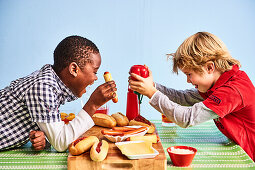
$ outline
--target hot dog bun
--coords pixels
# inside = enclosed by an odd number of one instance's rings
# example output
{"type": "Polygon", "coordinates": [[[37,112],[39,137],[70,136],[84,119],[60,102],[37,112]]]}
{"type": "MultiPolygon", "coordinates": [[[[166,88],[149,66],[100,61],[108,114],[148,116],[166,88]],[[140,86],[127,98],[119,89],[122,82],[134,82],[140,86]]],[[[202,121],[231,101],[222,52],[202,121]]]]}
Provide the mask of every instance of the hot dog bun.
{"type": "Polygon", "coordinates": [[[95,142],[90,151],[90,158],[94,161],[103,161],[106,157],[108,152],[109,146],[108,142],[104,140],[101,141],[95,142]]]}
{"type": "Polygon", "coordinates": [[[140,115],[130,121],[129,124],[129,126],[137,125],[149,127],[149,129],[147,133],[154,133],[155,131],[155,127],[151,122],[140,115]]]}
{"type": "Polygon", "coordinates": [[[69,148],[69,152],[73,155],[79,155],[87,151],[91,148],[94,143],[99,141],[97,137],[95,136],[91,136],[87,137],[83,137],[79,138],[70,144],[69,148]]]}
{"type": "MultiPolygon", "coordinates": [[[[104,72],[104,76],[105,82],[107,82],[113,80],[111,74],[108,72],[104,72]]],[[[118,101],[118,96],[116,92],[115,90],[115,92],[116,96],[111,100],[115,103],[119,102],[118,101]]]]}
{"type": "Polygon", "coordinates": [[[116,121],[118,126],[127,126],[129,123],[129,121],[127,117],[120,112],[116,112],[118,113],[115,113],[111,115],[116,121]]]}
{"type": "Polygon", "coordinates": [[[99,126],[111,128],[116,126],[117,122],[116,121],[113,117],[106,114],[101,113],[97,113],[93,115],[92,118],[95,124],[99,126]]]}

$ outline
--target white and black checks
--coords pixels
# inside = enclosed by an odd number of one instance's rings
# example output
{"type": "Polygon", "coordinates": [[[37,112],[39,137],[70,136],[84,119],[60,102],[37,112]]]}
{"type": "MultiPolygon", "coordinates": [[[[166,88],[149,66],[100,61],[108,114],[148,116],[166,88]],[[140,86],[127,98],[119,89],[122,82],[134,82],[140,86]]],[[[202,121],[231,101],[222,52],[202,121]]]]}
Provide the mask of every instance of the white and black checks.
{"type": "Polygon", "coordinates": [[[39,130],[39,128],[35,122],[40,122],[47,123],[56,122],[60,121],[60,115],[58,110],[59,106],[65,103],[65,101],[72,101],[78,98],[73,94],[69,88],[67,88],[54,71],[51,65],[44,65],[40,70],[33,73],[28,76],[12,81],[10,85],[0,91],[0,150],[4,150],[20,146],[28,142],[29,138],[29,132],[32,130],[39,130]]]}

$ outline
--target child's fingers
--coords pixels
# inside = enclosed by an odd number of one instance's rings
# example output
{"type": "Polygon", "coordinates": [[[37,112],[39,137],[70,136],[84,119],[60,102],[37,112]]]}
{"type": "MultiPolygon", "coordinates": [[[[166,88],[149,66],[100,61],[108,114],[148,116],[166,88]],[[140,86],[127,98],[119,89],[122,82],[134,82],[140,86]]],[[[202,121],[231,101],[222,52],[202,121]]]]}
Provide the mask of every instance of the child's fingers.
{"type": "Polygon", "coordinates": [[[29,135],[30,140],[35,138],[35,135],[36,131],[31,131],[29,135]]]}
{"type": "Polygon", "coordinates": [[[32,146],[34,149],[35,150],[43,150],[44,149],[46,145],[45,141],[45,140],[38,143],[32,144],[32,146]]]}
{"type": "Polygon", "coordinates": [[[45,137],[43,132],[41,131],[31,131],[29,137],[30,140],[32,144],[37,143],[41,141],[45,141],[45,137]]]}
{"type": "Polygon", "coordinates": [[[134,73],[130,73],[131,76],[139,81],[143,80],[144,79],[140,76],[134,73]]]}
{"type": "Polygon", "coordinates": [[[152,71],[149,69],[148,68],[149,76],[152,76],[152,71]]]}
{"type": "Polygon", "coordinates": [[[33,144],[33,146],[34,148],[42,146],[45,146],[45,140],[40,140],[42,141],[39,141],[33,144]]]}
{"type": "Polygon", "coordinates": [[[36,131],[34,135],[35,138],[37,138],[41,136],[44,136],[44,133],[41,131],[36,131]]]}

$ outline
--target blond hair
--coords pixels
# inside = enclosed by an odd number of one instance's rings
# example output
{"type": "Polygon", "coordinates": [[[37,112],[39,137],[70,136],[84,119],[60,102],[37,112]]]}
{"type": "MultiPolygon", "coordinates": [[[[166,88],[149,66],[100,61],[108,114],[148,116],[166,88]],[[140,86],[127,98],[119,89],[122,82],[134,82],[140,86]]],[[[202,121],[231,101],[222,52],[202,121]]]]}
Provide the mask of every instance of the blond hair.
{"type": "Polygon", "coordinates": [[[241,65],[239,61],[233,58],[232,57],[227,49],[225,45],[219,38],[212,34],[207,32],[199,32],[195,34],[186,39],[178,48],[176,52],[177,53],[169,54],[168,53],[168,57],[171,56],[173,57],[173,72],[177,73],[178,75],[178,69],[190,69],[195,71],[196,72],[201,73],[203,72],[202,67],[209,61],[210,61],[214,62],[215,68],[222,73],[231,69],[233,65],[237,65],[241,68],[241,65]]]}

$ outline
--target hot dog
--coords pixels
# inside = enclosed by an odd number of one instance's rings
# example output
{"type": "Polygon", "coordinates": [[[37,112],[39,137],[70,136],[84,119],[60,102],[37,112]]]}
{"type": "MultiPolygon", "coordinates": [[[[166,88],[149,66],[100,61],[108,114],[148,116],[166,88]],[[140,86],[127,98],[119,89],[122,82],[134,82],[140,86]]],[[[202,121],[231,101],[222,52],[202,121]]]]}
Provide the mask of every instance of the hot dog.
{"type": "Polygon", "coordinates": [[[108,142],[104,140],[101,141],[95,142],[90,151],[90,158],[94,161],[103,161],[106,157],[108,152],[109,146],[108,142]]]}
{"type": "Polygon", "coordinates": [[[149,127],[149,129],[147,133],[154,133],[155,129],[154,125],[148,120],[143,117],[140,115],[137,116],[137,117],[133,119],[129,122],[129,126],[136,125],[144,126],[149,127]]]}
{"type": "Polygon", "coordinates": [[[147,130],[147,127],[134,128],[124,127],[113,127],[113,129],[111,130],[105,129],[101,130],[101,133],[104,135],[119,136],[124,136],[131,135],[143,132],[143,131],[147,130]]]}
{"type": "Polygon", "coordinates": [[[124,132],[134,130],[138,128],[126,127],[113,127],[112,129],[117,131],[124,132]]]}
{"type": "Polygon", "coordinates": [[[99,126],[111,128],[115,126],[116,126],[116,121],[113,117],[106,114],[101,113],[97,113],[93,115],[92,118],[95,124],[99,126]]]}
{"type": "MultiPolygon", "coordinates": [[[[105,72],[104,75],[105,82],[111,81],[112,79],[112,77],[110,73],[109,72],[105,72]]],[[[115,92],[116,96],[111,100],[115,103],[119,102],[118,101],[118,97],[116,91],[115,92]]]]}
{"type": "Polygon", "coordinates": [[[91,136],[87,137],[83,137],[79,138],[70,144],[69,148],[69,152],[73,155],[79,155],[87,151],[91,148],[94,143],[99,141],[97,137],[95,136],[91,136]]]}
{"type": "Polygon", "coordinates": [[[124,134],[125,133],[120,131],[114,130],[110,130],[104,129],[100,131],[102,132],[101,133],[104,135],[118,136],[123,136],[124,134]]]}
{"type": "Polygon", "coordinates": [[[142,128],[137,128],[137,129],[125,132],[124,133],[125,137],[127,135],[131,135],[143,132],[143,131],[147,130],[147,127],[140,127],[142,128]]]}
{"type": "Polygon", "coordinates": [[[116,112],[118,113],[115,113],[111,115],[116,121],[118,126],[127,126],[129,123],[129,121],[127,117],[120,112],[116,112]]]}

